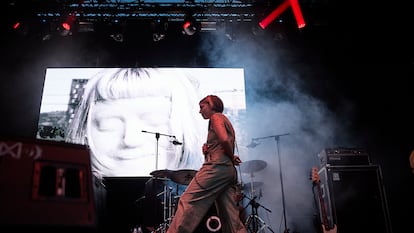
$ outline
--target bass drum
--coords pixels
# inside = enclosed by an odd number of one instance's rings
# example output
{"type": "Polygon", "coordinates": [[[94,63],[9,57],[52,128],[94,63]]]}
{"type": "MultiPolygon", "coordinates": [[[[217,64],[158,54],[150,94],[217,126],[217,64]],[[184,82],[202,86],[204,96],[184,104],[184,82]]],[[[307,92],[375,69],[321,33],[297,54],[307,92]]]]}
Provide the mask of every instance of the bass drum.
{"type": "Polygon", "coordinates": [[[216,208],[215,204],[213,204],[208,211],[194,232],[195,233],[222,233],[222,222],[220,218],[218,217],[216,208]]]}

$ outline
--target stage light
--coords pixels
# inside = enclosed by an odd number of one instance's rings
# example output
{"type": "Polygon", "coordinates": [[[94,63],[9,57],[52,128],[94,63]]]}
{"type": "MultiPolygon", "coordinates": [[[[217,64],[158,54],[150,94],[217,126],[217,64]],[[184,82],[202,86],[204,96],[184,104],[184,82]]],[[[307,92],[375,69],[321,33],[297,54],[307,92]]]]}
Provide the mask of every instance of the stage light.
{"type": "Polygon", "coordinates": [[[24,20],[19,20],[14,22],[11,26],[14,32],[18,35],[23,36],[27,36],[29,33],[31,27],[30,26],[29,24],[31,22],[28,20],[22,19],[24,20]]]}
{"type": "Polygon", "coordinates": [[[21,26],[21,23],[20,22],[16,22],[13,26],[13,29],[16,30],[21,26]]]}
{"type": "Polygon", "coordinates": [[[225,33],[224,31],[226,38],[227,36],[227,39],[231,41],[235,41],[236,37],[235,32],[235,24],[238,22],[233,22],[233,20],[230,20],[224,23],[224,25],[225,29],[224,27],[225,33]]]}
{"type": "Polygon", "coordinates": [[[60,25],[61,26],[56,29],[59,31],[60,31],[60,35],[63,36],[68,36],[72,35],[75,29],[76,23],[76,18],[75,14],[69,14],[65,19],[60,25]]]}
{"type": "Polygon", "coordinates": [[[198,25],[196,20],[195,19],[192,15],[188,13],[186,17],[185,18],[184,22],[182,26],[183,30],[182,31],[183,34],[192,36],[193,35],[199,30],[199,25],[198,25]]]}
{"type": "Polygon", "coordinates": [[[290,5],[289,0],[285,0],[284,2],[275,9],[272,12],[259,22],[259,26],[263,29],[264,29],[272,22],[284,12],[289,6],[290,5]]]}
{"type": "Polygon", "coordinates": [[[124,34],[126,30],[126,23],[118,20],[114,20],[113,22],[109,22],[109,24],[104,27],[107,27],[110,38],[117,42],[123,42],[125,38],[124,39],[124,34]]]}
{"type": "Polygon", "coordinates": [[[299,5],[298,0],[286,0],[281,4],[262,20],[259,22],[259,26],[263,29],[264,29],[272,22],[278,17],[290,6],[291,6],[299,29],[303,28],[306,25],[299,5]]]}
{"type": "Polygon", "coordinates": [[[114,41],[118,42],[122,42],[124,41],[124,37],[122,33],[114,33],[116,34],[111,34],[110,36],[114,41]]]}
{"type": "Polygon", "coordinates": [[[169,25],[167,20],[159,18],[158,18],[151,21],[151,28],[153,37],[153,41],[156,42],[162,40],[166,37],[168,28],[169,25]]]}
{"type": "Polygon", "coordinates": [[[306,25],[304,20],[300,6],[298,2],[298,0],[289,0],[297,23],[298,28],[300,29],[304,27],[306,25]]]}
{"type": "Polygon", "coordinates": [[[28,34],[28,26],[23,24],[24,23],[19,22],[15,22],[17,23],[14,23],[12,27],[14,31],[20,35],[23,35],[24,36],[28,34]]]}

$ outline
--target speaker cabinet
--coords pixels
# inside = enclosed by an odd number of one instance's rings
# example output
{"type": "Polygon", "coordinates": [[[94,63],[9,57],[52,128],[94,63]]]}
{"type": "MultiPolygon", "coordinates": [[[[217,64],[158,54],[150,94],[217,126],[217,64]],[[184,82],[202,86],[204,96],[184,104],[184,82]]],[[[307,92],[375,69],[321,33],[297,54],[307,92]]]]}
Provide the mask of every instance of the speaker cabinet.
{"type": "Polygon", "coordinates": [[[49,142],[38,140],[31,141],[15,140],[0,140],[0,222],[0,226],[7,228],[27,226],[28,229],[33,227],[42,231],[48,227],[61,226],[81,228],[94,228],[96,223],[95,208],[92,186],[89,150],[83,146],[54,142],[49,142]]]}
{"type": "Polygon", "coordinates": [[[328,220],[332,221],[336,224],[338,233],[364,233],[368,232],[385,233],[392,233],[389,214],[382,177],[380,166],[374,165],[368,166],[327,166],[323,167],[319,170],[320,182],[324,201],[327,208],[328,220]]]}

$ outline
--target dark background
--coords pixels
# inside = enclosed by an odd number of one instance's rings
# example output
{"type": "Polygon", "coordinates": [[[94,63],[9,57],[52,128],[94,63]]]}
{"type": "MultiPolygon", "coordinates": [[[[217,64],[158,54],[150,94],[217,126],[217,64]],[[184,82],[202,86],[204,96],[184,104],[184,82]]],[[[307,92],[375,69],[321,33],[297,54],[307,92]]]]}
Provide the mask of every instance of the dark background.
{"type": "MultiPolygon", "coordinates": [[[[36,134],[45,71],[46,67],[137,67],[142,66],[175,67],[244,67],[246,71],[246,90],[248,107],[254,105],[258,98],[277,102],[281,100],[294,100],[291,93],[279,81],[288,83],[293,78],[299,83],[300,91],[323,102],[330,111],[346,120],[352,135],[363,138],[363,145],[375,155],[372,159],[382,167],[385,187],[394,232],[404,232],[411,227],[410,212],[413,208],[413,175],[410,170],[408,158],[413,148],[413,138],[412,103],[414,98],[412,82],[414,64],[411,8],[408,4],[383,1],[344,2],[340,1],[314,1],[322,7],[306,7],[309,1],[303,1],[303,12],[307,24],[304,29],[298,30],[290,13],[284,14],[284,23],[274,22],[264,32],[252,33],[252,25],[245,23],[237,27],[234,41],[224,39],[224,35],[201,33],[188,37],[180,33],[179,25],[170,24],[170,33],[166,39],[158,42],[152,41],[147,26],[140,24],[128,27],[126,40],[122,43],[116,42],[99,32],[74,35],[70,37],[55,37],[47,41],[40,40],[37,33],[22,35],[10,29],[8,24],[16,14],[8,11],[9,7],[2,7],[3,14],[10,20],[3,20],[0,41],[1,65],[1,91],[0,137],[33,139],[36,134]],[[348,115],[347,103],[352,102],[352,114],[348,115]]],[[[31,9],[28,4],[24,10],[31,9]]]]}

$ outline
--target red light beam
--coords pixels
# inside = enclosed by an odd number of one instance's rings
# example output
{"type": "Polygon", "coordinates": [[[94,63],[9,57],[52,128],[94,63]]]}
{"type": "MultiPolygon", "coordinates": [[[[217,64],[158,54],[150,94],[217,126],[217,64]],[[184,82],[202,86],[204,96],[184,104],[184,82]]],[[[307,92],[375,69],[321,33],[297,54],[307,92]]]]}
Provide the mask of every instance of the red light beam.
{"type": "Polygon", "coordinates": [[[297,23],[299,29],[303,28],[306,25],[302,14],[300,6],[298,2],[298,0],[289,0],[297,23]]]}
{"type": "Polygon", "coordinates": [[[275,9],[267,16],[259,22],[259,26],[263,29],[264,29],[273,21],[279,16],[288,8],[290,4],[289,0],[287,0],[285,1],[275,9]]]}
{"type": "Polygon", "coordinates": [[[273,21],[279,16],[290,6],[291,6],[298,26],[298,28],[304,28],[306,24],[303,17],[298,0],[286,0],[274,10],[272,12],[259,22],[259,26],[263,29],[264,29],[273,21]]]}

